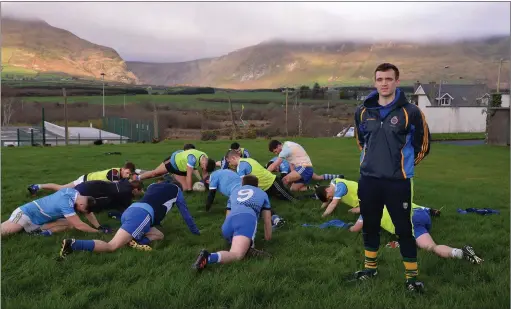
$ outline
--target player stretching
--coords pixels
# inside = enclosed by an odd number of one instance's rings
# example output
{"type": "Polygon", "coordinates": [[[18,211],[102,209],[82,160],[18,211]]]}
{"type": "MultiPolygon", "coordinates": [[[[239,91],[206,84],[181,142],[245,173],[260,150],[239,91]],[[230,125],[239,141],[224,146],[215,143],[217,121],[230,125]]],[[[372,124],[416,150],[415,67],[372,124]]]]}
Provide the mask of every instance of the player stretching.
{"type": "MultiPolygon", "coordinates": [[[[205,184],[209,190],[209,192],[206,204],[206,211],[209,211],[214,200],[217,190],[221,192],[225,196],[229,198],[232,193],[237,190],[242,186],[242,181],[239,175],[235,172],[229,169],[222,169],[213,172],[208,179],[205,180],[205,184]]],[[[281,217],[276,214],[272,211],[272,223],[274,226],[274,228],[279,228],[285,224],[285,220],[281,217]]]]}
{"type": "Polygon", "coordinates": [[[101,240],[85,240],[63,239],[60,254],[60,258],[64,258],[75,251],[112,252],[127,244],[131,247],[141,250],[153,250],[148,244],[152,241],[164,239],[163,233],[153,226],[159,225],[175,204],[192,233],[199,235],[199,231],[192,217],[189,212],[182,192],[177,185],[162,182],[150,185],[145,194],[138,202],[132,204],[122,215],[120,228],[109,242],[105,242],[101,240]]]}
{"type": "MultiPolygon", "coordinates": [[[[418,247],[427,251],[433,252],[440,257],[445,258],[465,259],[474,264],[481,264],[484,260],[478,256],[470,245],[465,245],[460,249],[451,247],[444,245],[437,245],[431,237],[430,232],[432,223],[431,216],[434,215],[439,215],[439,211],[412,203],[412,222],[416,243],[418,247]]],[[[380,226],[392,234],[395,234],[395,229],[390,216],[385,206],[380,226]]],[[[359,232],[363,226],[363,219],[361,215],[355,225],[349,228],[351,232],[359,232]]],[[[355,208],[350,211],[356,214],[360,212],[359,208],[355,208]]]]}
{"type": "Polygon", "coordinates": [[[254,241],[257,229],[257,222],[261,212],[264,220],[264,224],[265,240],[270,241],[272,235],[271,208],[268,196],[265,192],[258,188],[258,179],[253,176],[244,176],[241,188],[234,191],[229,198],[227,206],[226,218],[222,226],[222,232],[223,236],[231,245],[230,250],[210,253],[206,249],[201,250],[195,262],[192,267],[199,271],[205,268],[207,264],[219,263],[224,264],[231,263],[243,259],[249,251],[259,253],[261,256],[263,252],[253,249],[254,241]]]}
{"type": "Polygon", "coordinates": [[[117,181],[128,178],[135,172],[135,166],[132,162],[127,162],[123,167],[119,168],[113,168],[106,170],[95,172],[89,173],[81,176],[76,180],[72,182],[65,185],[60,185],[52,183],[42,184],[35,184],[29,185],[27,189],[32,195],[36,195],[38,190],[50,190],[57,191],[64,188],[73,188],[79,184],[87,181],[96,180],[111,181],[109,182],[117,181]]]}
{"type": "Polygon", "coordinates": [[[215,161],[208,158],[207,154],[201,151],[194,149],[175,151],[171,156],[166,159],[155,169],[151,171],[147,171],[142,173],[138,176],[138,180],[142,180],[161,176],[167,173],[173,174],[175,179],[180,183],[184,191],[188,191],[192,190],[192,175],[196,169],[202,168],[202,175],[201,179],[203,179],[215,169],[215,161]]]}
{"type": "MultiPolygon", "coordinates": [[[[276,166],[273,171],[274,172],[278,172],[282,178],[283,178],[289,174],[294,168],[294,166],[290,165],[288,161],[284,159],[280,159],[282,160],[279,166],[276,166]]],[[[337,178],[344,178],[344,175],[340,174],[328,174],[318,175],[314,173],[313,174],[312,179],[316,181],[329,180],[331,180],[337,178]]],[[[266,168],[269,168],[278,158],[279,157],[274,157],[267,163],[266,168]]],[[[312,186],[307,187],[312,190],[314,187],[312,186]]]]}
{"type": "Polygon", "coordinates": [[[110,229],[104,229],[100,230],[92,228],[81,220],[77,213],[83,213],[91,223],[97,221],[90,209],[94,206],[95,202],[94,198],[80,195],[77,190],[70,188],[65,188],[54,193],[28,203],[15,209],[8,220],[2,223],[1,228],[1,237],[20,232],[24,229],[26,233],[34,234],[51,235],[52,233],[61,232],[72,227],[84,232],[102,232],[109,233],[110,229]]]}
{"type": "Polygon", "coordinates": [[[256,161],[250,158],[242,159],[237,151],[230,151],[227,156],[228,163],[237,168],[237,174],[242,177],[249,175],[257,176],[259,187],[269,195],[276,197],[282,200],[288,200],[286,201],[296,202],[297,200],[282,183],[281,179],[267,170],[256,161]]]}

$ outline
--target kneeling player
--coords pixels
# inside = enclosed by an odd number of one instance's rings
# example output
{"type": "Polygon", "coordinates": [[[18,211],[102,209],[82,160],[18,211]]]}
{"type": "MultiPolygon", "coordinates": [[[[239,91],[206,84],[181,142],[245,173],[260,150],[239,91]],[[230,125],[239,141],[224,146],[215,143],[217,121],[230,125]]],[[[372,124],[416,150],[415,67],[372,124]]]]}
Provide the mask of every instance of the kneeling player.
{"type": "Polygon", "coordinates": [[[316,188],[316,195],[319,200],[323,202],[321,207],[323,210],[326,206],[326,209],[321,217],[325,217],[331,214],[335,209],[340,201],[346,204],[350,207],[354,208],[359,207],[358,190],[358,184],[357,182],[339,178],[336,178],[331,181],[329,186],[320,186],[316,188]]]}
{"type": "MultiPolygon", "coordinates": [[[[278,172],[282,178],[283,178],[289,174],[293,169],[294,171],[294,167],[290,165],[288,161],[284,159],[281,159],[281,161],[280,165],[272,168],[274,172],[278,172]]],[[[318,181],[327,180],[331,180],[337,178],[344,178],[344,175],[340,174],[328,174],[318,175],[314,173],[313,172],[312,179],[313,180],[318,181]]],[[[278,157],[273,157],[266,165],[267,170],[275,161],[277,161],[278,157]]],[[[308,186],[309,190],[315,188],[312,186],[308,186]]]]}
{"type": "Polygon", "coordinates": [[[123,167],[119,168],[113,168],[106,170],[95,172],[89,173],[81,176],[76,180],[72,182],[65,185],[60,185],[52,183],[42,184],[34,184],[30,185],[27,189],[32,195],[36,194],[38,190],[50,190],[57,191],[64,188],[73,188],[79,184],[87,181],[98,180],[107,181],[111,182],[118,181],[129,178],[135,171],[135,166],[132,162],[127,162],[123,167]]]}
{"type": "Polygon", "coordinates": [[[151,171],[147,171],[138,176],[138,180],[142,180],[161,176],[167,173],[173,174],[175,179],[180,183],[184,191],[188,191],[192,190],[192,175],[194,171],[200,168],[202,169],[202,177],[199,179],[204,179],[207,175],[213,171],[215,167],[215,161],[208,158],[207,154],[195,149],[181,150],[176,151],[155,169],[151,171]]]}
{"type": "Polygon", "coordinates": [[[235,142],[233,143],[232,143],[230,148],[222,159],[222,161],[220,161],[216,162],[216,166],[221,168],[222,169],[230,169],[235,170],[236,168],[228,163],[227,158],[228,153],[232,150],[236,151],[240,156],[242,158],[247,158],[251,157],[247,149],[243,148],[241,148],[239,143],[235,142]]]}
{"type": "Polygon", "coordinates": [[[72,228],[86,232],[109,232],[109,229],[99,230],[93,228],[83,222],[76,212],[85,214],[90,223],[97,222],[95,215],[89,211],[94,207],[95,202],[94,198],[80,195],[77,190],[70,188],[64,188],[52,194],[28,203],[15,209],[9,219],[1,224],[1,233],[2,237],[23,231],[32,234],[52,235],[52,233],[59,232],[72,228]]]}
{"type": "Polygon", "coordinates": [[[100,240],[86,240],[64,239],[60,253],[60,257],[63,258],[76,251],[113,252],[127,244],[131,247],[141,250],[151,250],[149,243],[152,241],[164,239],[164,234],[153,226],[159,225],[175,204],[177,207],[192,233],[199,235],[200,233],[192,217],[189,212],[182,192],[176,184],[162,183],[164,182],[150,185],[145,194],[139,201],[133,204],[122,214],[121,221],[121,226],[113,238],[108,243],[100,240]]]}
{"type": "Polygon", "coordinates": [[[253,249],[255,236],[257,229],[257,225],[258,217],[262,214],[264,221],[265,240],[271,240],[272,233],[271,212],[271,208],[268,196],[265,192],[258,188],[258,179],[253,176],[244,176],[241,188],[233,192],[228,201],[226,218],[222,226],[222,231],[223,237],[231,244],[230,251],[221,251],[214,253],[210,253],[204,249],[200,251],[199,255],[192,267],[200,271],[205,268],[207,264],[221,263],[224,264],[242,260],[249,251],[263,252],[253,249]]]}
{"type": "MultiPolygon", "coordinates": [[[[417,246],[422,249],[433,252],[440,257],[445,258],[465,259],[474,264],[481,264],[484,260],[477,256],[473,248],[469,245],[465,245],[460,249],[451,247],[444,245],[437,245],[432,238],[430,234],[431,226],[432,224],[431,215],[439,214],[438,210],[425,207],[412,203],[412,224],[417,246]]],[[[384,209],[381,221],[381,227],[388,231],[388,232],[395,235],[395,229],[387,209],[384,206],[384,209]]],[[[349,228],[351,232],[359,232],[363,226],[363,219],[361,215],[355,225],[349,228]]],[[[355,208],[350,212],[359,213],[359,208],[355,208]]]]}
{"type": "Polygon", "coordinates": [[[285,177],[283,179],[283,183],[290,186],[291,191],[305,191],[309,189],[308,185],[310,182],[314,173],[312,163],[310,158],[302,146],[296,143],[287,140],[284,144],[276,140],[272,140],[269,144],[269,151],[279,156],[276,161],[267,168],[270,172],[274,171],[281,163],[283,159],[287,160],[292,168],[291,172],[285,177]]]}

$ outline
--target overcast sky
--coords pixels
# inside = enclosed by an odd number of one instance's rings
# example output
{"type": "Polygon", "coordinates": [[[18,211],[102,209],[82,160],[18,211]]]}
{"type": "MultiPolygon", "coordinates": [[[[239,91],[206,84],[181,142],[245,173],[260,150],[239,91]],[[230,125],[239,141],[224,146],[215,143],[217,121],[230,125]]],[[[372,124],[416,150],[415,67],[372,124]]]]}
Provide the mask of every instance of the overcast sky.
{"type": "Polygon", "coordinates": [[[311,3],[257,3],[253,2],[241,3],[218,2],[190,3],[146,3],[106,2],[74,3],[70,2],[48,3],[41,2],[7,3],[3,2],[1,6],[2,16],[12,16],[43,19],[51,25],[68,30],[80,37],[94,43],[114,48],[126,61],[173,62],[219,56],[240,48],[277,38],[297,39],[302,41],[335,39],[344,40],[360,39],[377,40],[407,39],[416,41],[465,38],[510,34],[510,3],[437,3],[398,3],[311,3]]]}

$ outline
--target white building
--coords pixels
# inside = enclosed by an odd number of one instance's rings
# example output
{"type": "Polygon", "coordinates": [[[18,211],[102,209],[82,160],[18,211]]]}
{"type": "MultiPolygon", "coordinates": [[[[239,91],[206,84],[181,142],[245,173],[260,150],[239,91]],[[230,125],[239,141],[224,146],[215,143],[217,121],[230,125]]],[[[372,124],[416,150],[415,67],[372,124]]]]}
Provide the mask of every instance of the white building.
{"type": "MultiPolygon", "coordinates": [[[[486,85],[479,84],[473,85],[458,85],[442,84],[441,86],[435,83],[422,84],[417,87],[414,94],[418,96],[417,104],[424,114],[428,123],[429,127],[431,133],[477,133],[486,131],[486,108],[491,99],[491,92],[486,85]]],[[[502,107],[509,107],[509,91],[502,94],[502,107]]]]}

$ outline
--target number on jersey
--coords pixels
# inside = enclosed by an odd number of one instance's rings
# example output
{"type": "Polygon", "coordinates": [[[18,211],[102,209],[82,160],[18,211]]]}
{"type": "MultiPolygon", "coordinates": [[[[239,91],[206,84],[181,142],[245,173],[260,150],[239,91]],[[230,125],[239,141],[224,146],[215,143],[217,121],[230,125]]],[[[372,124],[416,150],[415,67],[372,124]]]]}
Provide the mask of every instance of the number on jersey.
{"type": "Polygon", "coordinates": [[[251,189],[241,189],[243,190],[239,190],[238,193],[237,201],[240,202],[244,202],[248,200],[254,195],[254,191],[251,189]]]}

